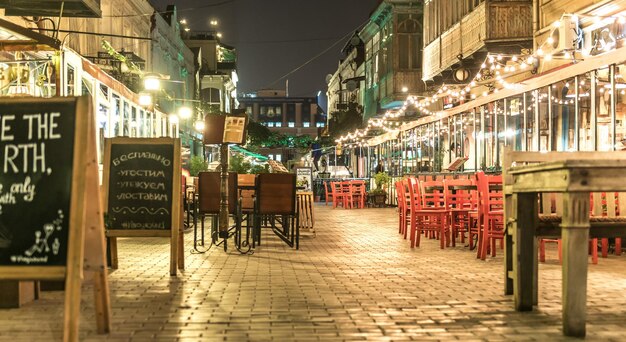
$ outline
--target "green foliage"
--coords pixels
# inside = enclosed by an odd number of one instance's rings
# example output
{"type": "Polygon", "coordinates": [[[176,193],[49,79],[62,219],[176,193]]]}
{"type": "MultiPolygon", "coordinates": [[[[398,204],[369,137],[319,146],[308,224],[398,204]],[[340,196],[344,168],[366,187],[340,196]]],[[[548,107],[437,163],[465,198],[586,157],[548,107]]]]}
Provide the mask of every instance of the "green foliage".
{"type": "Polygon", "coordinates": [[[374,179],[376,186],[376,190],[382,190],[383,193],[386,193],[384,189],[385,189],[386,185],[390,182],[390,178],[387,172],[379,172],[374,175],[374,179]]]}
{"type": "Polygon", "coordinates": [[[202,156],[192,156],[190,160],[190,175],[195,177],[198,176],[199,172],[208,170],[208,162],[206,162],[202,156]]]}
{"type": "Polygon", "coordinates": [[[310,135],[292,135],[271,131],[265,126],[257,122],[250,120],[248,124],[248,140],[247,149],[253,149],[262,147],[267,148],[273,148],[284,147],[304,149],[310,147],[314,140],[310,135]]]}
{"type": "Polygon", "coordinates": [[[242,155],[237,154],[230,156],[229,165],[229,171],[238,173],[239,174],[244,174],[248,173],[248,172],[252,166],[252,164],[246,160],[245,159],[242,155]]]}
{"type": "Polygon", "coordinates": [[[269,164],[265,164],[261,165],[262,164],[256,164],[258,165],[254,165],[250,168],[249,173],[252,174],[269,173],[269,164]]]}

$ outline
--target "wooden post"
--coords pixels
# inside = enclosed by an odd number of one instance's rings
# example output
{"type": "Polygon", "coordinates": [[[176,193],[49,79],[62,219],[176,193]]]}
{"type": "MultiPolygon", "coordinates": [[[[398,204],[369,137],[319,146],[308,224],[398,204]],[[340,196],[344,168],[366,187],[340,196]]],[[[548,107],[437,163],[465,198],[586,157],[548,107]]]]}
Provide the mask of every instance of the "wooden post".
{"type": "Polygon", "coordinates": [[[563,331],[566,336],[584,337],[586,333],[586,303],[588,248],[589,234],[589,192],[568,192],[563,194],[562,244],[563,250],[563,259],[562,268],[563,280],[562,284],[563,302],[562,314],[563,318],[563,331]]]}
{"type": "Polygon", "coordinates": [[[517,311],[531,311],[533,307],[533,301],[534,271],[533,264],[535,260],[537,251],[534,233],[537,226],[538,212],[537,193],[514,193],[512,201],[514,206],[513,239],[513,257],[514,295],[515,307],[517,311]]]}

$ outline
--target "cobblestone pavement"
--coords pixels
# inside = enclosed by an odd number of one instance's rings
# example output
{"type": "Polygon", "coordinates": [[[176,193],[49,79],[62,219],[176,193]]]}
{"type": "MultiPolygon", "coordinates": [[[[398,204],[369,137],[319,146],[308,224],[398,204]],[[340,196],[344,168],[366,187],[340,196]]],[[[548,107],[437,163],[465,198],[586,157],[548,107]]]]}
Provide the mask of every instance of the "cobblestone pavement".
{"type": "MultiPolygon", "coordinates": [[[[411,250],[408,243],[396,233],[397,217],[394,209],[335,210],[322,206],[316,206],[316,237],[303,237],[300,251],[291,250],[268,232],[254,255],[246,256],[216,248],[203,255],[186,253],[187,270],[176,278],[168,276],[168,245],[164,239],[120,239],[120,269],[110,274],[113,315],[113,332],[108,335],[96,335],[93,302],[90,287],[85,288],[82,300],[81,340],[149,341],[156,340],[310,341],[359,340],[392,341],[419,340],[541,340],[563,340],[561,329],[561,275],[554,248],[548,254],[549,262],[540,265],[540,308],[530,313],[514,312],[512,297],[503,295],[502,256],[483,261],[477,260],[474,253],[461,246],[440,251],[435,240],[424,240],[421,247],[411,250]]],[[[590,268],[588,306],[587,340],[626,341],[626,257],[609,256],[590,268]]],[[[41,341],[60,340],[62,336],[62,292],[44,292],[43,298],[20,309],[0,310],[0,340],[21,341],[41,341]]],[[[187,250],[191,245],[191,235],[187,235],[187,250]]]]}

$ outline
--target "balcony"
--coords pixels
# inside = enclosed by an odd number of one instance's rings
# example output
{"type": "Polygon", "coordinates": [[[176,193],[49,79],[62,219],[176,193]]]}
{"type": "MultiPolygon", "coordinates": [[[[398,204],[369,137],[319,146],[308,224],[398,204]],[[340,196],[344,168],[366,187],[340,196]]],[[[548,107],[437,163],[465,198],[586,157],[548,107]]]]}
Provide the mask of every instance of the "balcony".
{"type": "Polygon", "coordinates": [[[39,16],[58,17],[63,3],[63,17],[77,17],[100,18],[102,15],[100,5],[100,0],[5,0],[0,2],[0,8],[5,8],[5,15],[10,16],[39,16]]]}
{"type": "Polygon", "coordinates": [[[425,46],[423,60],[423,80],[430,80],[457,62],[459,54],[465,58],[490,45],[505,45],[518,44],[523,41],[532,42],[532,2],[503,2],[485,1],[451,27],[440,36],[425,46]]]}

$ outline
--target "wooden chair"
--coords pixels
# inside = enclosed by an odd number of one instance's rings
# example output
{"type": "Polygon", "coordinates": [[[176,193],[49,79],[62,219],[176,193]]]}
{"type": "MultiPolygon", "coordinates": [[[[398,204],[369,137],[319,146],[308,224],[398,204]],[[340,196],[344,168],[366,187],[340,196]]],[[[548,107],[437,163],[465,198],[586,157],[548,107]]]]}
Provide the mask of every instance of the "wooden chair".
{"type": "Polygon", "coordinates": [[[406,180],[395,182],[397,198],[398,207],[399,229],[399,234],[403,234],[406,239],[406,232],[410,216],[410,209],[407,203],[407,198],[405,184],[406,180]]]}
{"type": "Polygon", "coordinates": [[[350,199],[351,201],[350,206],[358,208],[365,208],[365,204],[367,195],[365,181],[361,180],[355,180],[350,182],[350,199]]]}
{"type": "Polygon", "coordinates": [[[465,243],[465,233],[469,234],[471,223],[471,214],[477,212],[477,207],[478,203],[476,182],[468,179],[446,179],[444,183],[445,207],[448,212],[448,219],[452,246],[455,246],[457,236],[460,236],[462,243],[465,243]]]}
{"type": "MultiPolygon", "coordinates": [[[[204,221],[207,216],[211,217],[212,221],[211,232],[211,242],[217,243],[217,222],[220,209],[220,203],[221,199],[220,192],[220,187],[221,181],[220,176],[220,172],[200,172],[198,176],[198,210],[201,226],[201,245],[204,246],[204,221]]],[[[228,177],[228,213],[235,218],[235,227],[238,231],[240,227],[240,216],[239,211],[240,205],[237,181],[238,183],[237,174],[233,172],[229,172],[228,177]]],[[[194,230],[194,248],[197,244],[197,224],[194,230]]]]}
{"type": "Polygon", "coordinates": [[[256,179],[256,191],[254,219],[255,221],[255,239],[253,239],[253,248],[256,243],[261,244],[261,223],[266,217],[274,234],[290,246],[299,249],[299,215],[296,203],[296,174],[290,174],[266,173],[264,174],[259,174],[256,179]],[[280,223],[281,227],[276,227],[276,223],[280,223]]]}
{"type": "Polygon", "coordinates": [[[341,204],[344,208],[345,206],[345,198],[341,182],[331,182],[331,186],[333,202],[333,209],[337,207],[338,204],[341,204]]]}
{"type": "Polygon", "coordinates": [[[410,191],[411,204],[410,209],[411,231],[410,235],[411,243],[411,248],[419,247],[420,239],[422,232],[430,233],[431,237],[438,237],[440,240],[440,247],[443,249],[445,245],[446,225],[446,219],[447,213],[444,209],[443,186],[442,182],[438,181],[432,181],[430,182],[416,182],[409,187],[410,191]],[[430,189],[438,186],[441,190],[430,189]]]}
{"type": "Polygon", "coordinates": [[[479,229],[477,258],[485,260],[489,250],[492,257],[496,257],[496,241],[500,241],[502,248],[504,237],[504,201],[502,189],[502,175],[487,175],[480,172],[476,174],[476,183],[478,188],[479,198],[478,210],[479,212],[479,220],[478,225],[479,229]]]}

